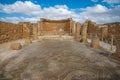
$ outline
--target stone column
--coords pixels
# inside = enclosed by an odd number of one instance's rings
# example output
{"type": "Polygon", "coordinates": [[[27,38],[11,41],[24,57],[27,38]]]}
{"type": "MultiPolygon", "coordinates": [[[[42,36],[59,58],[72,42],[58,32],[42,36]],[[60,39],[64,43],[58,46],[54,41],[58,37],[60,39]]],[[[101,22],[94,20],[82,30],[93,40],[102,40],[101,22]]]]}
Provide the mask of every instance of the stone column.
{"type": "Polygon", "coordinates": [[[44,34],[42,34],[43,28],[43,23],[44,19],[42,17],[40,20],[40,36],[44,34]]]}
{"type": "Polygon", "coordinates": [[[76,32],[75,39],[78,41],[80,41],[80,33],[81,25],[78,21],[76,24],[76,32]]]}
{"type": "Polygon", "coordinates": [[[115,56],[120,57],[120,39],[117,39],[116,42],[116,52],[114,54],[115,56]]]}
{"type": "Polygon", "coordinates": [[[82,42],[87,42],[87,33],[88,21],[86,21],[82,26],[82,42]]]}
{"type": "Polygon", "coordinates": [[[70,24],[70,35],[74,34],[72,33],[73,23],[72,18],[69,18],[70,24]]]}
{"type": "Polygon", "coordinates": [[[33,38],[34,40],[38,39],[38,30],[37,26],[33,26],[33,38]]]}
{"type": "Polygon", "coordinates": [[[38,30],[38,37],[40,34],[40,21],[37,22],[38,30]]]}
{"type": "Polygon", "coordinates": [[[93,48],[99,49],[100,48],[99,39],[97,36],[93,36],[95,37],[92,37],[91,46],[93,48]]]}
{"type": "Polygon", "coordinates": [[[73,21],[73,29],[72,30],[74,38],[76,34],[76,23],[77,22],[73,21]]]}
{"type": "Polygon", "coordinates": [[[108,35],[108,27],[105,26],[101,28],[101,40],[103,41],[108,35]]]}

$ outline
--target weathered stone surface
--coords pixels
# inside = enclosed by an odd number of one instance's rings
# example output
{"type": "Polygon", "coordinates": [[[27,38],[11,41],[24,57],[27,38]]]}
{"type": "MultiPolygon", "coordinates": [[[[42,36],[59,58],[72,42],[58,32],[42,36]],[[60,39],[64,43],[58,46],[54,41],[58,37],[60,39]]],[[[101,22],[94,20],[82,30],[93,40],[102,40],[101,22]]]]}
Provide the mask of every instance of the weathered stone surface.
{"type": "Polygon", "coordinates": [[[80,39],[81,33],[80,35],[81,31],[81,25],[78,21],[76,24],[76,32],[75,39],[78,41],[80,41],[80,39]]]}
{"type": "Polygon", "coordinates": [[[25,40],[25,44],[27,44],[27,45],[32,43],[32,40],[30,38],[26,38],[25,40]]]}
{"type": "Polygon", "coordinates": [[[19,43],[15,43],[11,44],[10,48],[13,50],[20,50],[22,47],[23,46],[19,43]]]}
{"type": "Polygon", "coordinates": [[[112,24],[107,24],[108,26],[108,32],[109,34],[108,33],[109,36],[113,35],[117,38],[120,38],[120,23],[110,23],[112,24]]]}
{"type": "Polygon", "coordinates": [[[23,27],[23,26],[16,24],[5,22],[1,22],[0,20],[0,44],[3,43],[15,40],[22,39],[23,31],[22,33],[23,29],[22,31],[23,27]]]}
{"type": "Polygon", "coordinates": [[[60,35],[60,30],[62,30],[64,35],[69,35],[70,33],[70,20],[69,19],[65,20],[53,20],[41,19],[40,24],[40,34],[41,36],[46,35],[60,35]]]}
{"type": "Polygon", "coordinates": [[[101,27],[101,40],[104,41],[105,41],[105,40],[108,36],[108,26],[103,26],[105,27],[101,27]]]}
{"type": "Polygon", "coordinates": [[[88,22],[90,21],[86,21],[82,26],[82,42],[85,42],[83,43],[87,42],[87,34],[88,22]]]}
{"type": "Polygon", "coordinates": [[[98,27],[96,23],[91,21],[92,20],[88,20],[88,34],[92,34],[93,35],[98,33],[98,27]]]}
{"type": "Polygon", "coordinates": [[[91,47],[94,48],[99,49],[100,48],[99,39],[96,35],[94,38],[93,36],[91,43],[91,47]]]}
{"type": "Polygon", "coordinates": [[[37,25],[34,25],[33,28],[33,38],[34,40],[38,39],[38,29],[37,25]]]}
{"type": "Polygon", "coordinates": [[[30,37],[31,31],[31,24],[28,22],[20,22],[22,23],[18,23],[23,26],[23,38],[30,37]]]}

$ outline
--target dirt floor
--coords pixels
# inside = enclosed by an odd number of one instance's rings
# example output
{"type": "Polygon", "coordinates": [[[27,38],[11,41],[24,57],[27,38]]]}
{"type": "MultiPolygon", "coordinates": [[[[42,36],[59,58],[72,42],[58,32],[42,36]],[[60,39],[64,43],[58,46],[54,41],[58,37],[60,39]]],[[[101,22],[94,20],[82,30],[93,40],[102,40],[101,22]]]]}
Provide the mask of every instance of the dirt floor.
{"type": "Polygon", "coordinates": [[[88,44],[81,43],[73,40],[38,40],[29,45],[23,45],[23,47],[21,50],[17,51],[15,51],[9,50],[9,45],[5,44],[8,46],[6,48],[4,45],[4,51],[2,48],[3,45],[0,46],[1,47],[0,52],[0,80],[119,80],[120,78],[120,62],[117,60],[111,57],[111,56],[109,53],[109,52],[102,50],[98,50],[90,48],[88,44]]]}

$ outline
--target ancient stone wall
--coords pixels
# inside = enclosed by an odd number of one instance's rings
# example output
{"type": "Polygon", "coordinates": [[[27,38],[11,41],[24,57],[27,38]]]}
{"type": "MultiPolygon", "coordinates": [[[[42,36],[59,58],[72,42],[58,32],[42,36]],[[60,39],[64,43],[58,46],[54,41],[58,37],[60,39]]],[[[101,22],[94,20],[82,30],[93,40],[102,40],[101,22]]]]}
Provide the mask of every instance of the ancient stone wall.
{"type": "Polygon", "coordinates": [[[97,35],[100,39],[101,35],[100,32],[101,34],[101,28],[100,30],[99,25],[96,24],[96,23],[89,20],[88,21],[88,31],[87,29],[88,36],[86,37],[91,38],[93,36],[97,35]]]}
{"type": "Polygon", "coordinates": [[[32,33],[32,28],[30,23],[28,22],[22,22],[18,24],[16,24],[5,22],[0,22],[0,44],[3,43],[8,42],[14,40],[16,40],[24,38],[31,37],[32,33]]]}
{"type": "Polygon", "coordinates": [[[81,25],[78,21],[76,24],[76,32],[75,39],[78,41],[80,41],[81,37],[81,25]]]}
{"type": "Polygon", "coordinates": [[[59,34],[65,35],[69,35],[70,33],[70,20],[69,19],[65,20],[53,20],[41,19],[40,24],[40,34],[41,36],[46,35],[61,35],[59,34]]]}
{"type": "Polygon", "coordinates": [[[82,33],[81,31],[82,35],[81,37],[82,37],[81,41],[83,42],[87,42],[87,38],[88,32],[87,34],[88,30],[88,27],[89,23],[88,25],[89,21],[84,21],[86,22],[82,24],[82,33]]]}
{"type": "Polygon", "coordinates": [[[23,38],[30,37],[31,37],[32,33],[32,28],[31,23],[27,22],[21,22],[18,24],[23,26],[23,35],[24,33],[23,38]]]}
{"type": "Polygon", "coordinates": [[[116,44],[116,39],[120,39],[120,23],[113,23],[109,24],[105,24],[101,26],[101,33],[100,31],[102,40],[103,41],[110,43],[111,41],[112,35],[113,37],[113,44],[116,44]]]}
{"type": "Polygon", "coordinates": [[[108,26],[104,26],[100,28],[102,29],[101,30],[100,34],[101,34],[100,38],[103,42],[104,41],[108,38],[108,26]]]}
{"type": "Polygon", "coordinates": [[[23,38],[23,26],[16,24],[5,22],[0,22],[0,44],[5,42],[9,42],[10,41],[19,39],[23,38]]]}
{"type": "Polygon", "coordinates": [[[120,38],[120,23],[118,24],[119,23],[114,24],[116,23],[112,24],[108,24],[108,36],[111,36],[112,35],[116,37],[116,38],[120,38]]]}
{"type": "Polygon", "coordinates": [[[32,32],[33,36],[33,39],[38,39],[38,24],[33,24],[32,27],[33,34],[32,32]]]}

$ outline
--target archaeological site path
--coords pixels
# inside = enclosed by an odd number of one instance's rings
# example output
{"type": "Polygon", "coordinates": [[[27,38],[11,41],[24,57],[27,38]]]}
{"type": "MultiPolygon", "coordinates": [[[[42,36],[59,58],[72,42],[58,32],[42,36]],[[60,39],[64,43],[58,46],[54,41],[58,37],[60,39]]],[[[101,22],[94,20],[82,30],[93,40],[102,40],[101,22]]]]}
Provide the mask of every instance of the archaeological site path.
{"type": "MultiPolygon", "coordinates": [[[[8,58],[4,58],[4,59],[5,60],[1,61],[0,72],[0,79],[19,80],[119,80],[120,78],[120,63],[116,60],[112,58],[111,57],[108,52],[107,52],[103,50],[98,50],[90,48],[89,44],[82,43],[72,40],[39,40],[29,45],[24,45],[22,49],[18,51],[14,51],[9,54],[10,53],[6,53],[10,56],[8,58]]],[[[1,55],[3,53],[0,53],[0,57],[1,55]]]]}

